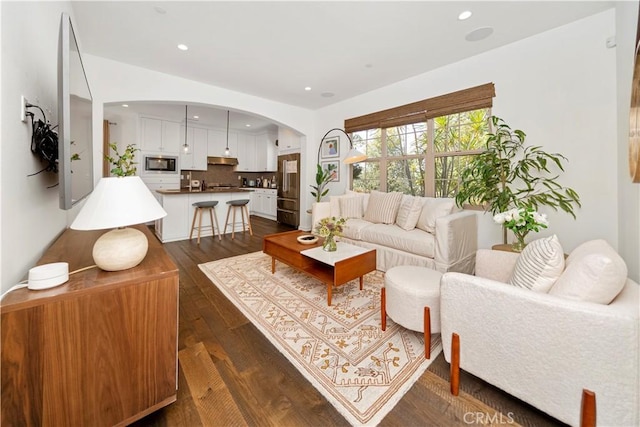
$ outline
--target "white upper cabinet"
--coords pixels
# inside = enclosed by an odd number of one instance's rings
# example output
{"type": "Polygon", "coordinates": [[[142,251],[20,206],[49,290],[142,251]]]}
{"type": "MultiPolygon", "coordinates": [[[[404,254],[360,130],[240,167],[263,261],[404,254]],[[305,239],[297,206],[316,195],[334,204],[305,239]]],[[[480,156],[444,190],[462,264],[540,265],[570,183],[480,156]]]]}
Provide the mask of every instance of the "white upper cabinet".
{"type": "Polygon", "coordinates": [[[140,147],[141,151],[170,153],[175,154],[179,153],[180,141],[180,124],[176,122],[166,121],[152,118],[140,117],[140,147]]]}
{"type": "Polygon", "coordinates": [[[271,133],[264,133],[256,135],[256,171],[260,172],[265,171],[276,171],[277,169],[276,162],[277,164],[277,152],[275,144],[276,135],[271,133]]]}
{"type": "MultiPolygon", "coordinates": [[[[186,170],[207,170],[207,151],[208,147],[207,134],[207,129],[189,127],[187,130],[187,143],[189,146],[189,150],[186,154],[182,149],[180,152],[180,168],[186,170]]],[[[184,127],[181,128],[184,132],[184,127]]]]}
{"type": "Polygon", "coordinates": [[[301,141],[300,137],[292,131],[286,128],[279,127],[278,132],[278,151],[281,152],[295,151],[299,151],[301,146],[301,141]]]}
{"type": "Polygon", "coordinates": [[[256,139],[255,135],[240,133],[238,135],[237,156],[238,160],[237,171],[256,171],[256,139]]]}
{"type": "MultiPolygon", "coordinates": [[[[227,146],[227,134],[226,130],[210,129],[208,132],[207,156],[215,156],[219,157],[224,155],[224,152],[227,146]]],[[[229,132],[229,138],[228,145],[231,153],[231,157],[237,157],[237,133],[233,132],[229,132]]]]}

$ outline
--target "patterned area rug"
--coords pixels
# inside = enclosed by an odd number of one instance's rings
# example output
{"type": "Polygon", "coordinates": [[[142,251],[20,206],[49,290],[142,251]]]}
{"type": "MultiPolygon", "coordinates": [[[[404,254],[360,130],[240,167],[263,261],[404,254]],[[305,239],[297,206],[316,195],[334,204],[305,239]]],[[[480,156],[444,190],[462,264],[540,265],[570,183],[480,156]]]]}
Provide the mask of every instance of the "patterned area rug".
{"type": "Polygon", "coordinates": [[[377,425],[409,389],[441,351],[440,334],[433,335],[430,361],[425,359],[423,334],[407,330],[388,319],[385,333],[380,328],[380,290],[383,285],[383,272],[374,272],[365,276],[364,290],[360,291],[357,279],[334,289],[331,307],[327,306],[326,285],[277,261],[276,273],[271,275],[271,257],[259,252],[198,265],[210,279],[325,397],[353,425],[377,425]]]}

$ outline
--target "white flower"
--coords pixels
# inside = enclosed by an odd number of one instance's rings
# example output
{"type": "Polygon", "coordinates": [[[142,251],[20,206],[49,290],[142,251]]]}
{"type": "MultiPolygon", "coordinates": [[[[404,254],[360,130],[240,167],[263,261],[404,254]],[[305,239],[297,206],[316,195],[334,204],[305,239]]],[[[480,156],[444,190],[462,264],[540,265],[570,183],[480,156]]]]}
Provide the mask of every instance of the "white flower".
{"type": "Polygon", "coordinates": [[[493,218],[495,222],[499,224],[503,224],[505,221],[505,213],[499,213],[495,215],[494,216],[493,218]]]}

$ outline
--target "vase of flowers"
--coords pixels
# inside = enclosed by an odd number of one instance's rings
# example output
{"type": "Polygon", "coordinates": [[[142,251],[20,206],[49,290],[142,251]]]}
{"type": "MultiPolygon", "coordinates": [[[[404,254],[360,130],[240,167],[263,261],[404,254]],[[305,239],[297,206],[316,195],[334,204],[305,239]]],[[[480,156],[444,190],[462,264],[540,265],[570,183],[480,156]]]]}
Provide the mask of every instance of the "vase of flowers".
{"type": "Polygon", "coordinates": [[[525,240],[526,235],[531,231],[537,232],[543,228],[547,228],[548,222],[546,215],[538,213],[533,207],[518,207],[495,215],[493,219],[497,223],[512,231],[517,240],[512,244],[512,250],[516,252],[521,252],[526,245],[525,240]]]}
{"type": "Polygon", "coordinates": [[[346,221],[344,218],[327,217],[320,220],[316,226],[315,231],[317,235],[324,237],[323,250],[328,251],[337,251],[337,244],[335,240],[335,236],[341,236],[343,231],[343,227],[346,221]]]}

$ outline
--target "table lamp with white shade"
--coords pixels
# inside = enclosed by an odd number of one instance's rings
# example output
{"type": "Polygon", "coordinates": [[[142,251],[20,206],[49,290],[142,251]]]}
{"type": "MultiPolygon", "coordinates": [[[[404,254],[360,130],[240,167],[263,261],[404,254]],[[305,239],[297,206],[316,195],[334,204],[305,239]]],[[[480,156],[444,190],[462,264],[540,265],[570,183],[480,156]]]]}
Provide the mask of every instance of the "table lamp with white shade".
{"type": "Polygon", "coordinates": [[[70,227],[76,230],[90,230],[113,229],[100,237],[93,246],[93,260],[99,268],[108,271],[119,271],[134,267],[140,263],[146,255],[148,247],[147,237],[140,231],[126,226],[139,224],[158,219],[168,215],[141,179],[137,176],[128,176],[124,177],[107,177],[100,180],[70,227]]]}

